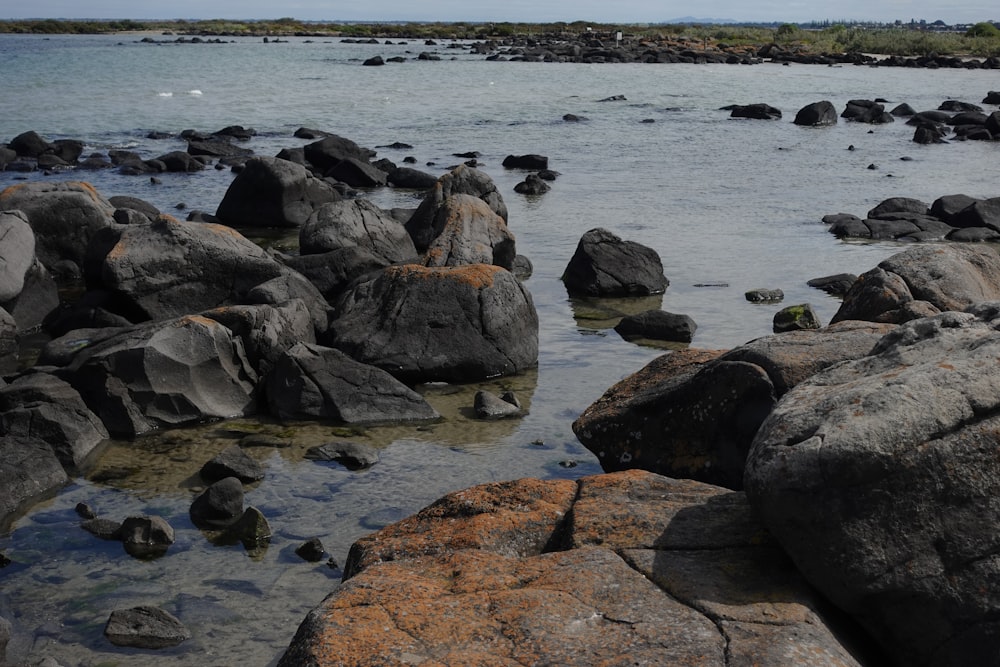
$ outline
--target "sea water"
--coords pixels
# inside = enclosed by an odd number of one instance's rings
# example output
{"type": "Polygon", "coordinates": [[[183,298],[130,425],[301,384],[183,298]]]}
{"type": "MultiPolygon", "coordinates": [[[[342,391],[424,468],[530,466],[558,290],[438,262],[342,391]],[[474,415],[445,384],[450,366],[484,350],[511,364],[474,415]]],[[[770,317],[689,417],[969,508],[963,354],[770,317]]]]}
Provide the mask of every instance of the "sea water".
{"type": "MultiPolygon", "coordinates": [[[[809,279],[842,272],[862,273],[906,246],[900,244],[845,242],[831,236],[819,219],[830,212],[862,215],[885,198],[904,195],[930,202],[944,194],[997,197],[998,145],[974,141],[922,147],[911,141],[913,129],[902,122],[873,126],[841,122],[829,128],[801,128],[791,123],[797,110],[811,102],[880,98],[927,111],[950,99],[979,103],[997,83],[991,71],[777,65],[595,65],[490,61],[448,43],[347,44],[333,38],[225,39],[223,43],[181,44],[156,34],[151,44],[134,36],[0,36],[0,142],[32,129],[47,139],[71,138],[86,141],[86,154],[124,147],[149,158],[186,147],[179,139],[148,139],[149,132],[214,131],[238,123],[259,133],[244,145],[265,156],[308,142],[292,137],[299,126],[332,132],[372,148],[404,141],[411,149],[376,148],[380,158],[416,158],[416,166],[438,176],[466,159],[455,155],[473,151],[504,197],[519,252],[532,260],[535,273],[526,281],[540,316],[538,371],[473,386],[420,388],[445,419],[433,425],[342,430],[328,423],[283,424],[247,419],[160,433],[129,443],[111,443],[92,472],[33,509],[0,539],[0,551],[14,562],[0,571],[0,614],[14,625],[7,659],[32,664],[49,655],[64,665],[268,665],[278,658],[306,613],[336,586],[351,541],[405,516],[450,491],[485,482],[523,477],[574,478],[600,472],[596,459],[575,440],[570,423],[611,385],[665,351],[624,341],[612,329],[617,314],[655,308],[690,315],[698,325],[692,347],[729,348],[770,333],[774,313],[784,305],[810,303],[827,323],[840,302],[806,285],[809,279]],[[249,552],[239,545],[216,545],[191,525],[186,509],[202,484],[196,473],[215,453],[252,433],[270,435],[282,446],[249,450],[265,467],[267,478],[247,489],[247,503],[262,509],[275,533],[269,548],[249,552]],[[671,285],[662,297],[594,304],[568,298],[560,277],[582,234],[598,226],[657,250],[671,285]],[[136,514],[160,514],[174,526],[178,539],[163,558],[143,562],[81,530],[74,506],[81,501],[112,520],[136,514]],[[159,605],[180,617],[194,637],[177,648],[154,652],[114,647],[102,635],[110,611],[139,604],[159,605]],[[376,446],[382,459],[368,471],[354,471],[303,457],[309,446],[346,438],[376,446]],[[512,191],[525,174],[501,167],[505,155],[543,153],[559,177],[542,197],[524,197],[512,191]],[[471,418],[472,395],[480,388],[515,391],[531,412],[521,420],[481,423],[471,418]],[[761,102],[783,110],[781,121],[731,119],[721,106],[761,102]],[[293,554],[296,546],[318,536],[335,562],[306,563],[293,554]],[[783,304],[750,304],[743,294],[753,288],[782,289],[783,304]],[[366,68],[360,63],[373,55],[405,57],[406,62],[366,68]],[[421,52],[437,53],[441,60],[417,60],[421,52]]],[[[31,180],[84,180],[106,195],[135,195],[182,219],[191,209],[213,213],[234,176],[228,169],[158,176],[159,183],[109,170],[51,174],[0,172],[0,187],[31,180]]],[[[416,207],[418,193],[388,188],[361,194],[386,207],[416,207]]],[[[294,237],[271,242],[294,252],[294,237]]]]}

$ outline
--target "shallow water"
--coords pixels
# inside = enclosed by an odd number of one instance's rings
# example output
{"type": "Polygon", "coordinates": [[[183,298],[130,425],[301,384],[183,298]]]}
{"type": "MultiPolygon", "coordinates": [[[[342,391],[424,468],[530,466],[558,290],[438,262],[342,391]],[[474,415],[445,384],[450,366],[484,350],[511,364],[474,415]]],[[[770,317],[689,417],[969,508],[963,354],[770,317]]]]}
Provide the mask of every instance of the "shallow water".
{"type": "MultiPolygon", "coordinates": [[[[378,149],[397,163],[409,154],[435,175],[462,161],[452,154],[478,150],[481,168],[495,180],[506,201],[519,250],[533,261],[536,272],[527,282],[540,316],[538,371],[477,386],[422,388],[445,419],[433,425],[344,430],[328,424],[277,424],[245,420],[157,434],[132,443],[110,443],[93,472],[29,512],[0,543],[12,565],[0,571],[0,614],[15,626],[8,659],[33,663],[49,655],[64,665],[131,664],[270,664],[279,656],[305,614],[337,585],[339,569],[302,562],[292,551],[307,538],[318,536],[340,565],[353,539],[425,506],[445,492],[488,481],[530,476],[574,478],[600,471],[595,458],[576,442],[569,425],[613,383],[663,352],[622,341],[606,313],[655,307],[692,316],[699,326],[692,346],[725,349],[770,332],[772,316],[783,305],[810,302],[825,323],[840,302],[804,284],[811,278],[842,272],[862,273],[901,248],[893,244],[843,243],[829,235],[819,218],[840,211],[861,215],[887,196],[913,196],[929,202],[946,193],[996,197],[998,145],[971,142],[918,147],[904,123],[873,127],[842,123],[825,129],[798,128],[790,121],[803,105],[826,98],[840,108],[850,99],[882,97],[923,111],[951,98],[978,103],[996,83],[988,71],[799,66],[573,65],[490,62],[461,50],[436,48],[444,59],[362,68],[359,61],[372,55],[416,57],[424,44],[346,45],[333,41],[294,39],[280,45],[247,38],[224,44],[140,44],[132,37],[0,37],[4,94],[0,98],[0,141],[32,129],[50,139],[83,138],[95,152],[123,146],[152,157],[184,146],[177,140],[146,140],[148,131],[215,130],[236,123],[259,130],[247,145],[263,156],[304,143],[291,135],[300,126],[329,130],[370,147],[403,141],[410,150],[378,149]],[[267,477],[247,491],[247,503],[262,509],[276,535],[265,552],[250,554],[241,546],[215,546],[186,516],[201,464],[248,433],[274,434],[284,446],[248,450],[265,465],[267,477]],[[671,285],[664,296],[637,302],[591,303],[569,300],[559,278],[582,233],[598,225],[658,250],[671,285]],[[85,501],[107,519],[145,513],[166,516],[178,534],[165,557],[145,563],[81,530],[73,507],[85,501]],[[195,635],[176,649],[148,652],[113,647],[101,634],[111,609],[143,603],[173,611],[195,635]],[[370,470],[355,472],[302,458],[307,447],[345,437],[376,446],[382,460],[370,470]],[[506,154],[543,153],[561,176],[541,198],[525,198],[511,191],[523,175],[499,166],[506,154]],[[473,393],[479,388],[514,389],[531,413],[521,420],[483,423],[469,419],[473,393]],[[785,113],[781,121],[730,120],[720,106],[766,102],[785,113]],[[750,304],[743,293],[757,286],[784,290],[784,304],[750,304]],[[563,122],[566,112],[586,117],[580,124],[563,122]],[[598,102],[622,94],[626,101],[598,102]]],[[[161,177],[161,184],[108,171],[47,175],[0,172],[0,187],[28,179],[89,180],[105,195],[137,195],[180,217],[194,208],[214,212],[233,176],[226,169],[161,177]]],[[[415,193],[387,189],[367,194],[381,206],[416,207],[415,193]]]]}

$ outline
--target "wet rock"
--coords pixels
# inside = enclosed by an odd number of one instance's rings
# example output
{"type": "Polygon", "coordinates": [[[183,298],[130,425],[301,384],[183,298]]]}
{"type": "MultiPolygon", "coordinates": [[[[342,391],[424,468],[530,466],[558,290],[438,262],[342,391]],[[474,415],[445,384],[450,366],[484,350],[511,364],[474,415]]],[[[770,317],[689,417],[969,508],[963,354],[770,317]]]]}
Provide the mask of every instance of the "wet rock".
{"type": "Polygon", "coordinates": [[[430,267],[457,266],[479,264],[490,264],[511,270],[516,253],[516,245],[514,237],[501,217],[492,211],[486,202],[472,195],[456,194],[444,200],[438,208],[433,223],[433,228],[439,230],[423,254],[423,264],[430,267]]]}
{"type": "Polygon", "coordinates": [[[520,405],[500,397],[490,392],[484,390],[480,390],[475,393],[473,409],[477,419],[500,419],[519,416],[522,416],[524,413],[520,405]]]}
{"type": "Polygon", "coordinates": [[[399,167],[389,172],[387,178],[388,184],[397,188],[421,190],[426,190],[435,187],[438,181],[437,177],[422,171],[416,169],[404,167],[399,167]]]}
{"type": "Polygon", "coordinates": [[[305,223],[313,213],[326,203],[341,200],[340,194],[326,182],[316,178],[303,166],[277,158],[258,157],[247,161],[243,169],[232,182],[217,209],[216,216],[226,224],[233,226],[254,227],[296,227],[305,223]]]}
{"type": "Polygon", "coordinates": [[[12,635],[10,622],[4,617],[0,616],[0,662],[5,662],[6,654],[6,648],[12,635]]]}
{"type": "Polygon", "coordinates": [[[250,483],[264,479],[264,471],[261,465],[254,459],[245,453],[241,447],[236,444],[225,449],[212,459],[204,464],[199,472],[200,476],[209,483],[215,482],[228,477],[234,477],[245,483],[250,483]]]}
{"type": "Polygon", "coordinates": [[[841,114],[841,117],[849,121],[872,124],[882,124],[894,122],[894,118],[892,114],[885,111],[884,105],[872,100],[855,99],[848,102],[841,114]]]}
{"type": "Polygon", "coordinates": [[[11,149],[19,156],[36,158],[52,150],[52,146],[35,131],[27,131],[14,137],[7,145],[11,149]]]}
{"type": "Polygon", "coordinates": [[[830,101],[825,100],[807,105],[798,111],[793,122],[795,125],[815,127],[816,126],[828,126],[837,124],[838,115],[836,109],[830,101]]]}
{"type": "Polygon", "coordinates": [[[3,454],[0,458],[0,531],[6,531],[13,519],[32,503],[51,496],[60,488],[69,482],[69,477],[50,446],[44,441],[35,438],[6,435],[2,438],[3,454]]]}
{"type": "Polygon", "coordinates": [[[226,527],[218,540],[225,542],[240,542],[249,551],[259,550],[267,546],[270,542],[272,535],[272,531],[269,524],[261,511],[251,506],[246,508],[240,517],[226,527]]]}
{"type": "Polygon", "coordinates": [[[320,175],[324,175],[332,168],[345,159],[352,158],[361,161],[368,161],[375,153],[367,148],[362,147],[350,140],[330,133],[320,133],[326,136],[304,147],[304,156],[310,166],[320,175]]]}
{"type": "Polygon", "coordinates": [[[818,315],[810,304],[800,304],[783,308],[774,315],[773,322],[773,333],[782,333],[791,331],[822,328],[818,315]]]}
{"type": "Polygon", "coordinates": [[[299,232],[299,249],[303,255],[323,253],[356,247],[365,250],[386,264],[414,261],[417,256],[417,251],[404,226],[369,201],[361,199],[328,203],[320,207],[308,220],[299,232]]]}
{"type": "Polygon", "coordinates": [[[530,294],[512,274],[496,266],[482,265],[430,268],[412,265],[390,267],[348,291],[338,303],[338,317],[331,324],[328,340],[322,341],[345,352],[360,362],[382,368],[404,382],[444,381],[449,382],[468,382],[521,372],[537,365],[538,320],[530,294]]]}
{"type": "Polygon", "coordinates": [[[509,155],[503,160],[502,165],[506,168],[531,170],[535,171],[548,169],[548,157],[535,154],[526,154],[524,155],[509,155]]]}
{"type": "Polygon", "coordinates": [[[780,110],[764,103],[757,103],[748,105],[733,105],[724,109],[731,110],[731,118],[743,118],[765,120],[776,120],[781,118],[782,114],[780,110]]]}
{"type": "Polygon", "coordinates": [[[539,175],[535,174],[528,174],[523,181],[514,186],[514,191],[520,194],[531,195],[540,195],[546,193],[551,189],[539,175]]]}
{"type": "Polygon", "coordinates": [[[205,162],[190,154],[184,151],[173,151],[156,157],[155,160],[163,165],[165,171],[177,173],[190,173],[205,170],[205,162]]]}
{"type": "Polygon", "coordinates": [[[133,516],[125,519],[122,523],[120,529],[121,538],[126,552],[134,557],[143,559],[156,558],[165,554],[171,544],[175,542],[174,529],[160,516],[133,516]]]}
{"type": "Polygon", "coordinates": [[[309,448],[305,454],[305,458],[318,461],[333,461],[339,463],[349,470],[360,470],[369,468],[379,462],[380,457],[377,449],[357,442],[346,442],[336,441],[309,448]]]}
{"type": "Polygon", "coordinates": [[[387,173],[366,160],[350,157],[346,157],[324,173],[326,177],[334,179],[351,187],[362,188],[373,188],[387,185],[387,173]]]}
{"type": "Polygon", "coordinates": [[[655,250],[632,241],[623,240],[608,230],[601,228],[596,228],[587,232],[581,237],[576,250],[565,270],[562,279],[569,293],[578,296],[644,296],[663,293],[670,283],[663,273],[662,261],[655,250]]]}
{"type": "Polygon", "coordinates": [[[319,538],[311,538],[296,548],[294,553],[307,562],[320,562],[326,554],[326,550],[319,538]]]}
{"type": "Polygon", "coordinates": [[[633,315],[626,315],[614,328],[625,340],[642,339],[687,343],[691,342],[697,327],[693,319],[687,315],[671,313],[660,310],[651,310],[633,315]]]}
{"type": "Polygon", "coordinates": [[[811,279],[806,283],[811,287],[817,288],[822,290],[833,296],[842,296],[846,294],[850,287],[858,277],[853,274],[842,273],[811,279]]]}
{"type": "Polygon", "coordinates": [[[356,361],[339,350],[318,345],[298,344],[289,350],[279,359],[266,379],[266,393],[270,413],[281,420],[304,419],[327,419],[350,423],[398,422],[434,419],[440,416],[421,396],[380,368],[356,361]]]}
{"type": "Polygon", "coordinates": [[[13,317],[0,307],[0,374],[9,374],[17,371],[19,364],[19,345],[17,324],[13,317]]]}
{"type": "Polygon", "coordinates": [[[192,523],[199,528],[205,530],[221,530],[234,523],[243,515],[244,492],[242,483],[236,477],[229,477],[214,483],[194,499],[190,508],[189,513],[192,523]]]}
{"type": "Polygon", "coordinates": [[[81,522],[80,526],[89,533],[101,539],[109,541],[122,541],[123,537],[122,528],[122,523],[108,519],[96,517],[92,517],[81,522]]]}
{"type": "Polygon", "coordinates": [[[1000,633],[991,611],[1000,605],[995,587],[981,585],[997,578],[997,534],[981,529],[998,521],[995,498],[1000,491],[1000,471],[994,449],[1000,379],[995,363],[983,363],[1000,356],[1000,337],[996,329],[1000,307],[996,302],[979,304],[966,313],[950,312],[906,323],[884,337],[867,357],[828,368],[790,391],[760,429],[746,466],[747,495],[769,530],[786,549],[810,583],[866,626],[897,664],[920,665],[964,664],[997,652],[1000,633]]]}
{"type": "Polygon", "coordinates": [[[265,377],[284,352],[299,342],[308,344],[315,342],[315,331],[309,310],[302,300],[294,299],[277,305],[252,305],[223,307],[203,312],[203,316],[218,322],[230,330],[242,343],[248,360],[257,372],[258,377],[265,377]]]}
{"type": "Polygon", "coordinates": [[[757,288],[747,291],[745,295],[746,300],[753,303],[776,303],[782,301],[784,297],[783,291],[779,289],[757,288]]]}
{"type": "Polygon", "coordinates": [[[103,632],[110,642],[118,646],[122,646],[146,649],[159,649],[175,646],[191,638],[191,633],[179,620],[168,612],[152,606],[140,606],[132,608],[116,610],[112,612],[103,632]]]}

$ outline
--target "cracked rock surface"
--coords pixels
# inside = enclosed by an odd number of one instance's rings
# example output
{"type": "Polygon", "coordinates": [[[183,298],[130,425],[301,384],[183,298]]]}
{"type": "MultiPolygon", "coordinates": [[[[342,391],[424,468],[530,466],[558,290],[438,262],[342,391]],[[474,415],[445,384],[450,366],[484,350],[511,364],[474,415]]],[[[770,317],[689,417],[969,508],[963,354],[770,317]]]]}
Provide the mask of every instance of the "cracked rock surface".
{"type": "Polygon", "coordinates": [[[751,515],[743,493],[635,470],[574,480],[525,480],[487,484],[450,494],[415,515],[356,542],[345,568],[345,582],[306,618],[279,665],[622,665],[861,665],[828,626],[825,606],[751,515]]]}

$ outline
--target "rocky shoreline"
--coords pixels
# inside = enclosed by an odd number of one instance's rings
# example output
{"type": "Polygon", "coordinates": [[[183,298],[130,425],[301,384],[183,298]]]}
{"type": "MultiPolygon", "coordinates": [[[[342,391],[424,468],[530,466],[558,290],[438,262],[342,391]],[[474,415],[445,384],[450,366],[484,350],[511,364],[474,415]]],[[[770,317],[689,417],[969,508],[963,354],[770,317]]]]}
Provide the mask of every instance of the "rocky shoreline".
{"type": "MultiPolygon", "coordinates": [[[[797,665],[807,656],[830,665],[957,665],[1000,650],[996,587],[978,585],[1000,577],[992,526],[1000,483],[995,437],[1000,258],[992,244],[921,243],[852,280],[833,323],[769,336],[728,351],[684,350],[664,355],[606,392],[572,426],[608,473],[574,482],[519,481],[461,491],[355,544],[344,570],[345,583],[305,620],[281,664],[370,664],[374,654],[389,664],[521,664],[540,661],[723,665],[735,660],[797,665]]],[[[215,213],[193,212],[182,222],[134,198],[107,198],[83,181],[34,181],[0,191],[1,423],[0,528],[89,468],[107,437],[132,439],[155,430],[248,415],[354,424],[432,422],[440,417],[412,387],[424,383],[467,383],[524,372],[538,363],[538,314],[523,282],[532,265],[515,244],[502,194],[469,156],[439,179],[393,163],[341,136],[301,128],[311,144],[258,158],[242,145],[254,132],[235,126],[213,134],[188,133],[188,149],[147,161],[130,155],[116,166],[138,175],[230,164],[237,174],[215,213]],[[383,211],[355,192],[391,184],[424,193],[416,209],[383,211]],[[298,230],[299,254],[263,250],[239,232],[264,227],[298,230]],[[28,365],[19,348],[28,333],[40,329],[51,339],[28,365]]],[[[656,252],[598,227],[584,234],[562,279],[569,294],[595,298],[658,295],[670,286],[656,252]]],[[[237,450],[201,468],[207,489],[190,507],[194,524],[252,549],[272,536],[266,518],[243,502],[243,485],[255,479],[237,450]]],[[[928,225],[946,215],[949,229],[980,230],[978,241],[1000,235],[997,200],[947,195],[932,203],[888,199],[862,222],[872,239],[877,221],[909,222],[911,241],[972,240],[928,225]]],[[[100,518],[81,506],[81,525],[96,536],[121,542],[132,557],[154,559],[170,551],[173,529],[158,517],[100,518]]],[[[123,156],[82,156],[82,144],[25,133],[0,150],[0,159],[57,172],[123,156]]],[[[184,639],[186,630],[156,609],[138,608],[105,628],[110,642],[153,649],[184,639]]],[[[477,399],[476,413],[484,419],[520,415],[516,396],[477,399]]],[[[542,179],[548,165],[543,155],[520,155],[503,164],[542,179]]],[[[735,117],[774,119],[771,108],[729,108],[735,117]]],[[[320,454],[362,464],[371,454],[337,449],[320,454]]],[[[828,109],[813,109],[800,124],[830,123],[828,109]]],[[[885,122],[872,100],[867,122],[885,122]]],[[[639,336],[663,324],[639,321],[639,336]]],[[[694,322],[679,322],[680,336],[690,336],[694,322]]],[[[1000,113],[982,114],[986,130],[1000,113]]]]}

